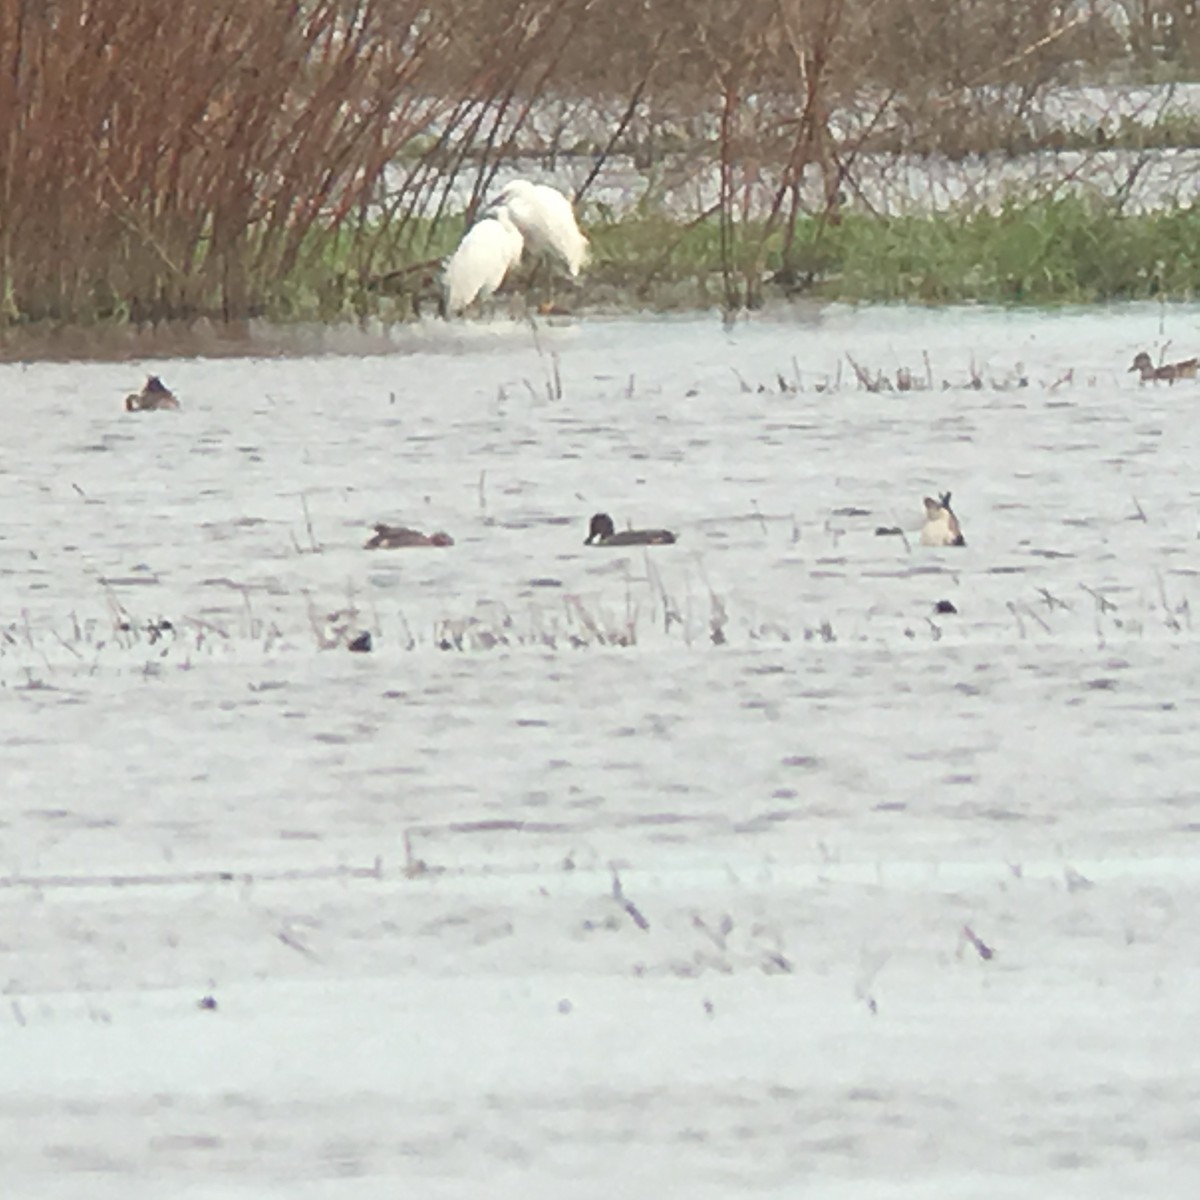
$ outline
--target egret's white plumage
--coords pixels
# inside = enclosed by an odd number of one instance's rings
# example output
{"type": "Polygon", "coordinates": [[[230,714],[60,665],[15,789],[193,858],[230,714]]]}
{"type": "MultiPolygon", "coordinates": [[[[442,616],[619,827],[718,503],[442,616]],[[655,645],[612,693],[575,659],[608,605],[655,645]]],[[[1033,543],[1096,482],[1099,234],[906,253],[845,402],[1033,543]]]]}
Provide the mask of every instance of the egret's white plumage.
{"type": "Polygon", "coordinates": [[[551,186],[518,179],[506,184],[491,203],[490,209],[505,208],[527,243],[533,250],[551,253],[562,261],[573,277],[586,265],[589,253],[588,241],[577,225],[572,205],[566,196],[551,186]]]}
{"type": "Polygon", "coordinates": [[[487,298],[500,286],[507,274],[520,260],[525,242],[518,227],[505,206],[491,206],[468,231],[446,265],[443,282],[447,315],[458,314],[477,297],[487,298]]]}

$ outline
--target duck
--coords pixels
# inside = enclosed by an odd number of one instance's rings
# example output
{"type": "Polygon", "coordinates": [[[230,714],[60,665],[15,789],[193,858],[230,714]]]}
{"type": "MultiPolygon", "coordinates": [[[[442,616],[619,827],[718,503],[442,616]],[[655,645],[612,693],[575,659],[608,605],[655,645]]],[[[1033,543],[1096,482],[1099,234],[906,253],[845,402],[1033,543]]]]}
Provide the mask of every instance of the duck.
{"type": "Polygon", "coordinates": [[[923,501],[926,515],[926,519],[920,538],[921,544],[928,546],[965,546],[966,544],[958,519],[950,507],[951,492],[945,492],[937,500],[926,496],[923,501]]]}
{"type": "Polygon", "coordinates": [[[591,519],[588,536],[585,540],[585,545],[612,546],[675,544],[677,539],[674,533],[665,529],[648,529],[640,530],[630,529],[617,532],[610,516],[606,513],[597,513],[591,519]]]}
{"type": "Polygon", "coordinates": [[[394,526],[378,522],[374,527],[375,532],[365,544],[366,549],[385,549],[419,547],[445,547],[454,545],[454,541],[448,533],[441,531],[428,535],[416,530],[402,526],[394,526]]]}
{"type": "Polygon", "coordinates": [[[162,382],[158,376],[150,374],[141,392],[129,394],[125,400],[125,411],[130,412],[168,410],[179,410],[181,406],[177,398],[162,382]]]}
{"type": "Polygon", "coordinates": [[[1142,350],[1135,357],[1129,371],[1138,371],[1142,382],[1166,381],[1172,385],[1176,379],[1196,379],[1200,366],[1200,358],[1195,357],[1173,363],[1155,366],[1149,354],[1142,350]]]}

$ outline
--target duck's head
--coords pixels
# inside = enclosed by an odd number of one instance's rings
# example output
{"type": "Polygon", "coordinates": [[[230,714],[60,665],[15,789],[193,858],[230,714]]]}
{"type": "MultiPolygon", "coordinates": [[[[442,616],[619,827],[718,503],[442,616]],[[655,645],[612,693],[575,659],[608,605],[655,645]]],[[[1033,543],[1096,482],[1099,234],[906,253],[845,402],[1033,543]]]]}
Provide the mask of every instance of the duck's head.
{"type": "Polygon", "coordinates": [[[601,542],[615,534],[615,527],[611,518],[607,513],[597,513],[591,518],[588,535],[585,541],[585,545],[601,542]]]}

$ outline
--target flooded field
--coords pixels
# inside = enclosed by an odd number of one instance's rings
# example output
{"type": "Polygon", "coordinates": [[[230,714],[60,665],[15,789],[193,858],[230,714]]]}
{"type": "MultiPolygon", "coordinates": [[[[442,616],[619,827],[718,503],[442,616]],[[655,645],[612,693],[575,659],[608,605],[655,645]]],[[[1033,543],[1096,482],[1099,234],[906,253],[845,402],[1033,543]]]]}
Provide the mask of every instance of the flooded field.
{"type": "Polygon", "coordinates": [[[7,429],[0,446],[0,979],[0,1179],[12,1197],[239,1198],[549,1196],[1191,1196],[1200,1177],[1191,1045],[1197,989],[1200,659],[1192,614],[1200,568],[1200,382],[1143,385],[1126,369],[1138,349],[1179,360],[1200,351],[1200,307],[1077,312],[785,310],[725,330],[711,317],[427,325],[396,333],[386,354],[0,365],[7,429]],[[675,531],[673,546],[585,548],[589,516],[675,531]],[[967,546],[920,546],[923,497],[951,490],[967,546]],[[375,521],[450,532],[452,547],[365,551],[375,521]],[[127,414],[122,402],[154,372],[177,392],[183,411],[127,414]]]}

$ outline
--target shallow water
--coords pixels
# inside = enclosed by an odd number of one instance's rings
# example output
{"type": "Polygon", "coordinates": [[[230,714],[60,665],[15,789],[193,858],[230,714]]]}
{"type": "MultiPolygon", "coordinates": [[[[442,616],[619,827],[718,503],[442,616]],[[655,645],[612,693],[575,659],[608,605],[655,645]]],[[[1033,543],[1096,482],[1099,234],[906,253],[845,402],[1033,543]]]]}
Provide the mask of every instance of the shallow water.
{"type": "MultiPolygon", "coordinates": [[[[949,158],[940,154],[892,154],[856,152],[851,170],[853,196],[849,202],[874,215],[897,215],[980,208],[998,209],[1008,202],[1036,196],[1074,195],[1111,202],[1117,196],[1123,212],[1149,212],[1192,203],[1197,193],[1197,152],[1185,146],[1146,151],[1089,145],[1081,149],[1014,154],[1002,151],[949,158]]],[[[512,161],[512,173],[580,193],[596,219],[632,213],[648,202],[687,221],[712,212],[722,201],[720,166],[699,163],[697,151],[660,154],[652,173],[628,155],[610,154],[599,166],[592,154],[562,154],[553,149],[565,145],[607,145],[612,129],[629,116],[622,109],[581,108],[575,100],[556,105],[544,99],[524,129],[526,156],[512,161]]],[[[1050,130],[1094,133],[1101,126],[1111,133],[1173,121],[1187,123],[1200,109],[1200,85],[1174,82],[1168,85],[1069,86],[1043,91],[1036,100],[998,90],[987,101],[995,110],[1020,108],[1028,134],[1047,141],[1050,130]]],[[[762,220],[774,212],[778,195],[790,187],[773,167],[753,156],[733,179],[737,213],[762,220]]],[[[668,140],[716,144],[720,136],[719,114],[689,121],[668,132],[668,140]]],[[[820,212],[825,206],[824,179],[816,163],[801,175],[800,192],[805,209],[820,212]]],[[[858,146],[866,113],[853,105],[850,113],[831,113],[832,126],[844,144],[858,146]]],[[[451,208],[466,209],[477,180],[464,174],[451,190],[451,208]]],[[[635,117],[630,127],[632,137],[647,147],[659,141],[635,117]]],[[[403,175],[397,175],[392,185],[403,187],[403,175]]]]}
{"type": "Polygon", "coordinates": [[[541,1192],[722,1195],[955,1195],[1162,1194],[1197,1176],[1191,1078],[1180,1061],[1193,1022],[1199,778],[1196,749],[1197,383],[1143,388],[1124,370],[1138,348],[1184,358],[1195,350],[1197,308],[1068,312],[782,310],[726,331],[710,318],[419,326],[378,356],[3,365],[0,388],[12,416],[0,456],[0,738],[4,1011],[0,1029],[0,1157],[13,1195],[228,1196],[377,1196],[414,1181],[436,1197],[541,1192]],[[616,551],[583,547],[588,515],[676,529],[677,546],[616,551]],[[921,496],[951,489],[969,545],[942,551],[920,547],[921,496]],[[361,545],[377,519],[452,532],[452,549],[366,552],[361,545]],[[183,412],[126,415],[120,401],[153,370],[179,393],[183,412]],[[908,367],[931,391],[867,391],[852,364],[874,377],[908,367]],[[364,630],[374,649],[352,655],[345,641],[364,630]]]}

